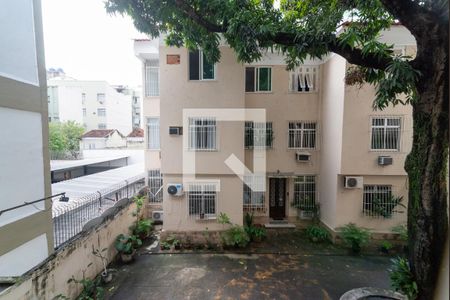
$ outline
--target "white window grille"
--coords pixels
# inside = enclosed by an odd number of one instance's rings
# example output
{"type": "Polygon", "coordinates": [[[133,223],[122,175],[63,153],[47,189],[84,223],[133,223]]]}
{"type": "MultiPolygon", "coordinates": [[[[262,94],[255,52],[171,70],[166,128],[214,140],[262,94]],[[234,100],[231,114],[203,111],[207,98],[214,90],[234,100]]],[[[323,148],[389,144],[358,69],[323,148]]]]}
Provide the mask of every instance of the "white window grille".
{"type": "Polygon", "coordinates": [[[147,133],[148,145],[148,149],[155,150],[159,150],[160,148],[160,127],[159,118],[147,118],[147,133]]]}
{"type": "Polygon", "coordinates": [[[216,150],[216,122],[215,118],[211,117],[203,117],[199,118],[189,118],[189,150],[216,150]]]}
{"type": "Polygon", "coordinates": [[[288,148],[293,149],[315,149],[316,145],[316,129],[317,127],[315,122],[289,122],[288,135],[288,148]]]}
{"type": "Polygon", "coordinates": [[[217,191],[215,183],[190,183],[188,190],[188,209],[189,215],[196,218],[205,219],[212,218],[216,216],[217,199],[217,191]]]}
{"type": "Polygon", "coordinates": [[[106,109],[104,108],[98,108],[97,110],[97,114],[99,117],[103,117],[106,116],[106,109]]]}
{"type": "Polygon", "coordinates": [[[363,213],[365,216],[389,218],[404,211],[398,210],[399,206],[404,207],[404,206],[401,202],[402,198],[393,196],[392,191],[392,186],[388,185],[364,185],[363,204],[363,213]]]}
{"type": "Polygon", "coordinates": [[[82,111],[84,117],[86,117],[87,113],[87,112],[86,108],[83,108],[82,111]]]}
{"type": "Polygon", "coordinates": [[[247,175],[243,177],[245,182],[247,182],[243,184],[243,207],[245,211],[265,211],[265,179],[264,175],[258,176],[260,175],[247,175]],[[250,186],[246,184],[247,183],[251,183],[250,186]]]}
{"type": "Polygon", "coordinates": [[[398,151],[400,147],[400,141],[401,119],[398,117],[378,117],[372,118],[371,135],[371,150],[383,150],[398,151]]]}
{"type": "Polygon", "coordinates": [[[245,92],[270,92],[272,87],[272,67],[246,67],[245,74],[245,92]]]}
{"type": "Polygon", "coordinates": [[[157,59],[150,59],[152,60],[147,60],[145,64],[145,96],[159,96],[159,60],[157,59]]]}
{"type": "Polygon", "coordinates": [[[106,129],[107,127],[105,123],[99,123],[98,125],[98,129],[106,129]]]}
{"type": "Polygon", "coordinates": [[[298,176],[294,178],[294,206],[301,210],[308,211],[312,211],[315,209],[316,201],[316,180],[314,175],[304,175],[302,176],[298,176]]]}
{"type": "Polygon", "coordinates": [[[105,94],[103,93],[97,93],[97,100],[99,104],[104,104],[105,102],[105,94]]]}
{"type": "Polygon", "coordinates": [[[289,91],[294,92],[313,92],[318,90],[318,66],[300,66],[290,73],[289,91]]]}
{"type": "Polygon", "coordinates": [[[86,103],[86,93],[82,93],[81,97],[82,101],[82,105],[85,105],[86,103]]]}
{"type": "Polygon", "coordinates": [[[163,199],[163,178],[161,174],[159,169],[148,170],[148,175],[149,197],[149,202],[152,203],[161,203],[163,199]]]}
{"type": "Polygon", "coordinates": [[[273,145],[273,139],[274,139],[272,122],[265,122],[267,123],[259,122],[245,122],[245,149],[260,148],[271,148],[273,145]]]}
{"type": "Polygon", "coordinates": [[[215,80],[215,68],[216,68],[215,64],[210,63],[206,57],[202,50],[189,51],[189,80],[215,80]]]}

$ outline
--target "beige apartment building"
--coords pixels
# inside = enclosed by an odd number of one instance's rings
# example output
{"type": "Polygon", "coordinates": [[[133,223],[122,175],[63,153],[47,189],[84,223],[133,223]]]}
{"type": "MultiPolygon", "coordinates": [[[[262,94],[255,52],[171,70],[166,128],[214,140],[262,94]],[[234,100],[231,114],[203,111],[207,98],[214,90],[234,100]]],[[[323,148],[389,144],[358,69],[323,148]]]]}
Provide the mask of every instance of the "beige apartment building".
{"type": "Polygon", "coordinates": [[[51,209],[51,196],[50,167],[48,149],[48,120],[43,38],[40,0],[9,0],[2,2],[0,34],[0,102],[0,180],[0,279],[17,277],[34,267],[47,258],[53,251],[53,233],[51,209]]]}
{"type": "MultiPolygon", "coordinates": [[[[408,181],[403,165],[412,143],[412,119],[410,106],[391,107],[383,111],[374,111],[371,106],[375,96],[375,87],[366,84],[360,87],[346,85],[344,79],[349,65],[340,55],[330,54],[321,60],[307,60],[294,70],[288,72],[282,54],[267,52],[260,61],[250,64],[239,63],[232,49],[222,43],[220,62],[212,66],[200,51],[165,46],[161,40],[135,40],[135,53],[142,60],[144,95],[143,107],[146,136],[146,164],[152,209],[163,215],[163,228],[167,231],[195,231],[224,229],[217,221],[219,213],[226,213],[235,224],[242,224],[245,212],[253,212],[257,222],[268,226],[281,224],[294,225],[299,219],[310,218],[315,207],[319,206],[321,222],[332,231],[350,222],[369,228],[378,233],[388,233],[394,225],[405,224],[408,181]],[[262,112],[263,119],[254,118],[262,112]]],[[[415,40],[403,26],[394,26],[383,34],[381,39],[394,45],[395,52],[402,54],[414,54],[415,40]]]]}

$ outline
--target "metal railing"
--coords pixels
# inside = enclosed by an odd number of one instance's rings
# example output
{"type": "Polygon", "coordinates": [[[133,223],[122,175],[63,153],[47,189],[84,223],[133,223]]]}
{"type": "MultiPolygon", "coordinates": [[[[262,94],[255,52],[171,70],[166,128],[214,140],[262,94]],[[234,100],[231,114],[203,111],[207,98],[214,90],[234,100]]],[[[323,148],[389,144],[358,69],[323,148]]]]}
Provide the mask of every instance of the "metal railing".
{"type": "Polygon", "coordinates": [[[113,213],[117,212],[116,208],[118,209],[123,202],[122,199],[129,199],[139,194],[142,189],[145,185],[145,179],[141,177],[136,177],[120,183],[106,190],[97,191],[97,192],[75,200],[64,205],[60,205],[53,208],[53,219],[54,247],[58,248],[77,237],[83,230],[89,221],[95,221],[92,223],[100,224],[113,213]]]}

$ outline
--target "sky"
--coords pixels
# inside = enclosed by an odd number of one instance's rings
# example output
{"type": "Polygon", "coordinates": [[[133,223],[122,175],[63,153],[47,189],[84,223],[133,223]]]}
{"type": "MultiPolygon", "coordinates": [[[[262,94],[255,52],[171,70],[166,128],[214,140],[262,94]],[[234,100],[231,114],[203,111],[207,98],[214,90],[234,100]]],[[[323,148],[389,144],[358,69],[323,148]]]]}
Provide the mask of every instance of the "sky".
{"type": "Polygon", "coordinates": [[[46,68],[62,68],[68,76],[81,80],[105,80],[112,85],[127,85],[133,87],[141,85],[141,63],[134,54],[133,45],[133,38],[146,38],[145,34],[139,33],[133,25],[131,18],[107,14],[102,0],[42,0],[42,7],[46,68]]]}

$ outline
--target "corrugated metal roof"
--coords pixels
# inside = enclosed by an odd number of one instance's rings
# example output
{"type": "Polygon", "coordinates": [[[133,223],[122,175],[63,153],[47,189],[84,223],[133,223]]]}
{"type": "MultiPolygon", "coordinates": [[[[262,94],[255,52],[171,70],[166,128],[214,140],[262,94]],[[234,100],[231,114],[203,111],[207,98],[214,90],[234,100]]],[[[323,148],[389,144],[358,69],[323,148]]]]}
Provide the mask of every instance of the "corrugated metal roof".
{"type": "Polygon", "coordinates": [[[75,168],[78,167],[106,162],[129,157],[129,155],[116,155],[107,157],[92,158],[77,160],[52,160],[50,163],[51,167],[51,171],[55,171],[75,168]]]}

